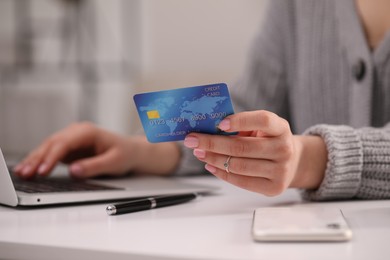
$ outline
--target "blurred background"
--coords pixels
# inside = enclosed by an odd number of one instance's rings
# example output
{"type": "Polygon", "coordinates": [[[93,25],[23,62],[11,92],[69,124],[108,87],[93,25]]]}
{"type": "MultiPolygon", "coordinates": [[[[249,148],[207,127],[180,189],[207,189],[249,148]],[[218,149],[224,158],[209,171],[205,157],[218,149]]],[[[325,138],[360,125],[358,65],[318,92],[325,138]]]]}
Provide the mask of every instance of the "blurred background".
{"type": "Polygon", "coordinates": [[[243,70],[249,46],[261,22],[266,0],[80,0],[0,0],[0,146],[6,156],[21,156],[40,143],[44,138],[74,122],[87,120],[118,133],[129,134],[136,132],[141,128],[132,97],[135,93],[221,82],[233,83],[243,70]]]}

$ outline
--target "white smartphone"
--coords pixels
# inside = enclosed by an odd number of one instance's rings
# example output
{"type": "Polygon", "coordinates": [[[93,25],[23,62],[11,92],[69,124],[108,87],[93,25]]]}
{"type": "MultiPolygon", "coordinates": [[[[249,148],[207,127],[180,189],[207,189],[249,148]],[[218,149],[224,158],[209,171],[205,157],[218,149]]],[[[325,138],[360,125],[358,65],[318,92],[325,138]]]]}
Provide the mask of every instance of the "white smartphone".
{"type": "Polygon", "coordinates": [[[255,210],[253,218],[252,231],[252,236],[255,241],[260,241],[264,242],[269,241],[341,241],[349,241],[352,237],[352,232],[345,219],[340,209],[334,208],[310,207],[268,207],[255,210]]]}

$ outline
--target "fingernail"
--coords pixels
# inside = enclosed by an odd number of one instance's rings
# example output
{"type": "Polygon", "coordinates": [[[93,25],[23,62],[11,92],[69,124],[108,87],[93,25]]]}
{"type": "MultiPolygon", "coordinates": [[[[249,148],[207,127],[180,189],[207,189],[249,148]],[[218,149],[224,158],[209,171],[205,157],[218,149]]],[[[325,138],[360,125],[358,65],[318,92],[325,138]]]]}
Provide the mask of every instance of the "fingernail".
{"type": "Polygon", "coordinates": [[[184,141],[184,145],[189,148],[196,148],[199,144],[199,142],[198,138],[191,136],[187,136],[184,141]]]}
{"type": "Polygon", "coordinates": [[[21,174],[24,176],[26,176],[30,174],[32,167],[31,169],[31,165],[25,165],[21,171],[21,174]]]}
{"type": "Polygon", "coordinates": [[[196,157],[200,159],[204,159],[206,154],[206,152],[204,150],[200,149],[194,149],[193,153],[196,157]]]}
{"type": "Polygon", "coordinates": [[[226,119],[222,120],[218,126],[218,128],[224,131],[225,131],[229,130],[231,126],[230,123],[230,119],[226,119]]]}
{"type": "Polygon", "coordinates": [[[83,175],[83,171],[82,167],[78,164],[74,164],[70,166],[70,171],[72,175],[81,177],[83,175]]]}
{"type": "Polygon", "coordinates": [[[13,169],[12,168],[13,172],[19,173],[23,167],[23,164],[20,164],[16,165],[13,169]]]}
{"type": "Polygon", "coordinates": [[[211,173],[215,173],[217,169],[215,167],[208,164],[206,164],[205,167],[205,169],[211,173]]]}
{"type": "Polygon", "coordinates": [[[40,165],[37,171],[39,175],[42,175],[46,173],[44,172],[46,172],[48,168],[47,164],[44,163],[40,165]]]}

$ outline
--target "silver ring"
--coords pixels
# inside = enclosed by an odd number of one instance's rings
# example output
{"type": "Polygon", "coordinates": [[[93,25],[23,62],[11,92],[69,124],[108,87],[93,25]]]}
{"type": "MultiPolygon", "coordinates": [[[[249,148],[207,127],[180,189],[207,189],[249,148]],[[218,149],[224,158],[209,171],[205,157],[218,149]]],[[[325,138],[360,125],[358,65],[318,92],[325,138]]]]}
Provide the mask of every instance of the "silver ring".
{"type": "Polygon", "coordinates": [[[229,168],[229,163],[232,156],[229,156],[225,162],[224,164],[225,170],[227,173],[230,173],[229,168]]]}

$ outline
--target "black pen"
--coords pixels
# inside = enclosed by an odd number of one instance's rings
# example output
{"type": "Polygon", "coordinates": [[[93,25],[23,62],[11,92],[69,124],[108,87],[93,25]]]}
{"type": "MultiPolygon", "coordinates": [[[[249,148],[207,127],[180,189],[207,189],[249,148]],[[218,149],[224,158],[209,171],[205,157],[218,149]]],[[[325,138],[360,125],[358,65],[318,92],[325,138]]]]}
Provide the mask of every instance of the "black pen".
{"type": "Polygon", "coordinates": [[[197,197],[197,193],[190,193],[186,194],[166,195],[161,196],[146,198],[133,200],[128,202],[107,205],[106,211],[108,215],[115,215],[134,212],[151,209],[183,203],[194,199],[197,197]]]}

